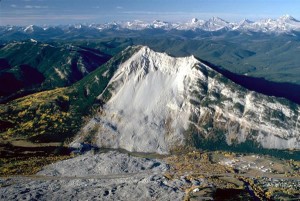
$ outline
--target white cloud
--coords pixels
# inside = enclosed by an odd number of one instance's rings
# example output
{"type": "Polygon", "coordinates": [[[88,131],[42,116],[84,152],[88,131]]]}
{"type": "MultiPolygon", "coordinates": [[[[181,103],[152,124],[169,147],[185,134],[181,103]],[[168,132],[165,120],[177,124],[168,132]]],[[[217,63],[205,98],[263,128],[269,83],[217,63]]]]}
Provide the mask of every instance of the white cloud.
{"type": "Polygon", "coordinates": [[[11,4],[10,7],[15,8],[18,6],[14,4],[11,4]]]}
{"type": "Polygon", "coordinates": [[[25,5],[25,8],[28,9],[39,9],[48,8],[48,6],[44,6],[32,5],[25,5]]]}
{"type": "Polygon", "coordinates": [[[267,18],[272,17],[276,18],[278,16],[262,15],[253,15],[237,13],[223,12],[185,12],[177,11],[171,12],[149,11],[142,10],[138,11],[122,11],[118,13],[122,15],[123,19],[130,20],[138,19],[141,20],[149,21],[157,19],[172,22],[184,22],[191,19],[196,17],[200,19],[207,20],[212,17],[216,16],[228,21],[237,22],[246,18],[249,19],[254,20],[263,19],[267,18]]]}
{"type": "Polygon", "coordinates": [[[117,6],[116,9],[123,9],[123,7],[121,6],[117,6]]]}
{"type": "Polygon", "coordinates": [[[91,20],[94,20],[98,18],[98,16],[90,15],[79,15],[81,16],[73,15],[47,15],[39,14],[35,15],[31,14],[27,16],[24,16],[21,18],[15,15],[1,18],[0,22],[0,26],[7,25],[25,25],[34,24],[38,25],[45,24],[51,24],[56,25],[62,22],[63,24],[67,22],[68,23],[72,22],[73,23],[83,22],[91,20]]]}

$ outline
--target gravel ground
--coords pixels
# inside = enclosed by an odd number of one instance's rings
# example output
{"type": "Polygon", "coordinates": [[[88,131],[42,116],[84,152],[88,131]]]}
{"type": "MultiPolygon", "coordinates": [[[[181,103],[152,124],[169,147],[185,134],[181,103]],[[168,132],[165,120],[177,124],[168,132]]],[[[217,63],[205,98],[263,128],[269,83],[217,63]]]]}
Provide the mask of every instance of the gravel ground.
{"type": "Polygon", "coordinates": [[[153,159],[148,159],[130,156],[127,154],[119,153],[115,151],[105,153],[95,154],[89,152],[83,155],[47,166],[35,176],[27,177],[0,178],[0,200],[93,200],[182,200],[184,196],[184,192],[180,190],[180,186],[184,185],[184,181],[177,180],[169,181],[162,175],[168,169],[168,165],[159,160],[153,159]]]}

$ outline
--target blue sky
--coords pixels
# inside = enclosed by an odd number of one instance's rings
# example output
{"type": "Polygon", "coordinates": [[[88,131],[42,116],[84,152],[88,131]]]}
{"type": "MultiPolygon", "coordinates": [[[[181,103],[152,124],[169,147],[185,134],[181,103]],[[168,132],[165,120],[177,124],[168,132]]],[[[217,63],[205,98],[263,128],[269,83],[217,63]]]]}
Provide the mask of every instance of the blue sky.
{"type": "Polygon", "coordinates": [[[35,24],[39,25],[48,24],[52,25],[82,23],[100,23],[116,21],[128,21],[136,19],[147,21],[152,21],[156,19],[168,21],[178,21],[183,22],[195,17],[202,19],[206,19],[217,16],[229,21],[238,21],[246,18],[251,20],[255,20],[265,18],[277,18],[282,15],[289,14],[297,19],[300,19],[300,1],[296,0],[0,0],[0,25],[24,25],[35,24]]]}

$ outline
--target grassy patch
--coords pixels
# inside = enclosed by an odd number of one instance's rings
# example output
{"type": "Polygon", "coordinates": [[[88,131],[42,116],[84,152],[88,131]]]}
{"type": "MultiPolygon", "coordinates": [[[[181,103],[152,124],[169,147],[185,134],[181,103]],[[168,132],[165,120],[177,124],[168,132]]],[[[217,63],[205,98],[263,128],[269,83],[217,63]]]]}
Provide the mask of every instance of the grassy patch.
{"type": "Polygon", "coordinates": [[[79,118],[76,118],[77,112],[70,104],[70,96],[67,88],[59,88],[54,90],[46,91],[24,97],[5,104],[0,105],[0,118],[2,122],[10,122],[10,127],[3,129],[4,131],[0,136],[5,139],[8,139],[22,136],[23,137],[29,138],[35,141],[45,142],[54,141],[62,141],[73,133],[77,131],[78,127],[79,118]],[[41,138],[41,136],[48,136],[45,138],[41,138]]]}
{"type": "Polygon", "coordinates": [[[46,156],[28,157],[24,157],[4,158],[0,158],[0,176],[21,175],[31,175],[35,174],[39,171],[45,166],[53,163],[59,161],[67,159],[72,157],[69,155],[61,155],[59,156],[46,156]]]}
{"type": "Polygon", "coordinates": [[[26,146],[31,145],[24,142],[23,143],[25,146],[14,146],[9,143],[4,143],[0,144],[0,176],[19,175],[31,175],[36,173],[41,170],[44,166],[58,161],[67,159],[73,157],[70,150],[68,148],[61,145],[57,146],[52,146],[52,144],[48,144],[48,146],[39,144],[36,144],[36,146],[26,146]]]}

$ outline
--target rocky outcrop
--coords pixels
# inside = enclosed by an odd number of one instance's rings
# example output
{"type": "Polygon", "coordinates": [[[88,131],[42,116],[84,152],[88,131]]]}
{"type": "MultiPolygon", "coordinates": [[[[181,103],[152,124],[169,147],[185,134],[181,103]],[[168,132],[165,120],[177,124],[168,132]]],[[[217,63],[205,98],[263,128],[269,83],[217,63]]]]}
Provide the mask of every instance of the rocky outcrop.
{"type": "Polygon", "coordinates": [[[114,151],[105,153],[95,154],[89,152],[83,155],[47,166],[35,176],[27,177],[0,178],[0,200],[142,200],[183,200],[185,193],[182,189],[182,185],[186,184],[185,179],[170,181],[162,175],[168,169],[168,165],[162,161],[154,159],[148,159],[136,157],[114,151]]]}
{"type": "Polygon", "coordinates": [[[174,58],[163,53],[154,52],[147,47],[140,47],[128,60],[120,62],[119,67],[103,93],[99,95],[98,99],[105,103],[99,110],[99,113],[86,124],[81,133],[93,133],[96,143],[101,147],[121,148],[131,151],[167,153],[176,147],[188,145],[192,136],[198,139],[221,141],[225,142],[229,145],[251,141],[264,148],[287,149],[300,149],[300,131],[298,127],[298,120],[299,106],[282,98],[271,97],[248,90],[236,84],[200,61],[193,57],[174,58]]]}

